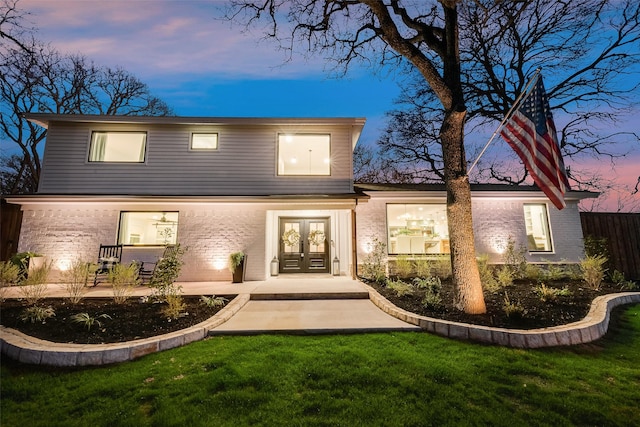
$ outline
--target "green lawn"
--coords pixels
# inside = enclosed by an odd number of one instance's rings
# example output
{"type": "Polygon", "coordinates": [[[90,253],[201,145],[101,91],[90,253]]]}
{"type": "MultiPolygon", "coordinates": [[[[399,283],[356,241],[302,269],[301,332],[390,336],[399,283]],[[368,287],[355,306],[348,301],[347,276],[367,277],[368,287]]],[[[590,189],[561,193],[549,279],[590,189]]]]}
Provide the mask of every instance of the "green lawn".
{"type": "Polygon", "coordinates": [[[423,333],[388,333],[356,335],[217,337],[120,365],[96,368],[58,370],[15,364],[3,358],[1,370],[1,426],[135,426],[344,425],[348,426],[489,425],[603,425],[640,425],[640,304],[616,313],[610,332],[605,339],[593,344],[571,348],[536,350],[518,350],[459,342],[423,333]]]}

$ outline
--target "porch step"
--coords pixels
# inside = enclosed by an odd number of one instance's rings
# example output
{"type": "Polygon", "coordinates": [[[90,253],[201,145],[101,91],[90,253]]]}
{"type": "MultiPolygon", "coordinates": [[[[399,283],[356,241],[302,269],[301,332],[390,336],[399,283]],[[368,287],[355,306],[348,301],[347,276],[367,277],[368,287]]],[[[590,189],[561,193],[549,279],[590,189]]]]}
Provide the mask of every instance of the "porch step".
{"type": "Polygon", "coordinates": [[[345,292],[334,291],[330,292],[300,292],[256,293],[251,293],[250,299],[256,301],[285,300],[339,300],[362,299],[369,299],[369,293],[366,291],[350,291],[345,292]]]}

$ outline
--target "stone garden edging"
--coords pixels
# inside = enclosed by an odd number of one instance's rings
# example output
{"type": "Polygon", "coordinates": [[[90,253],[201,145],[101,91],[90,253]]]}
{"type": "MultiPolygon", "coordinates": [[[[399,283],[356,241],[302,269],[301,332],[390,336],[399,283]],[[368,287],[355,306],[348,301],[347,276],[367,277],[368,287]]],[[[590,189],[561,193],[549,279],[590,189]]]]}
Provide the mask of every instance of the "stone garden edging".
{"type": "Polygon", "coordinates": [[[250,294],[239,294],[230,303],[211,318],[189,328],[158,336],[121,343],[101,344],[68,344],[51,342],[31,337],[13,329],[0,326],[0,352],[10,358],[23,363],[62,367],[101,365],[128,361],[153,353],[181,346],[207,337],[209,331],[228,320],[244,306],[250,300],[250,294]]]}
{"type": "Polygon", "coordinates": [[[396,307],[373,288],[365,284],[369,290],[370,300],[383,311],[392,316],[411,324],[418,326],[428,332],[447,337],[457,339],[468,340],[509,347],[530,349],[535,348],[582,344],[594,341],[604,336],[608,329],[611,310],[617,306],[636,303],[640,303],[640,292],[630,292],[604,295],[595,298],[588,313],[582,320],[565,325],[529,330],[508,329],[461,323],[432,318],[415,314],[396,307]]]}

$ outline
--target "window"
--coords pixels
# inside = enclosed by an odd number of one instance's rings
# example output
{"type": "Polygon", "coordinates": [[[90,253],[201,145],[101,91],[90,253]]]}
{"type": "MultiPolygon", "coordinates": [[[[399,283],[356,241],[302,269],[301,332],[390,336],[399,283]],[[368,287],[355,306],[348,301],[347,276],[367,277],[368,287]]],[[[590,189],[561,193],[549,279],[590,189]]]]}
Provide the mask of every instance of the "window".
{"type": "Polygon", "coordinates": [[[526,229],[528,250],[532,252],[548,252],[552,251],[551,238],[549,229],[548,214],[546,204],[524,204],[525,225],[526,229]]]}
{"type": "Polygon", "coordinates": [[[300,135],[280,134],[278,137],[278,175],[330,175],[330,135],[326,134],[322,135],[300,135]]]}
{"type": "Polygon", "coordinates": [[[387,204],[388,254],[406,254],[410,255],[421,254],[431,254],[450,253],[447,218],[446,213],[446,205],[442,204],[387,204]]]}
{"type": "Polygon", "coordinates": [[[144,162],[145,157],[146,139],[146,132],[92,132],[89,156],[89,162],[129,162],[140,163],[144,162]]]}
{"type": "Polygon", "coordinates": [[[192,133],[191,138],[191,150],[216,150],[218,147],[218,133],[192,133]]]}
{"type": "Polygon", "coordinates": [[[118,237],[118,244],[131,245],[159,245],[176,244],[177,240],[178,212],[121,212],[120,217],[120,223],[118,237]]]}

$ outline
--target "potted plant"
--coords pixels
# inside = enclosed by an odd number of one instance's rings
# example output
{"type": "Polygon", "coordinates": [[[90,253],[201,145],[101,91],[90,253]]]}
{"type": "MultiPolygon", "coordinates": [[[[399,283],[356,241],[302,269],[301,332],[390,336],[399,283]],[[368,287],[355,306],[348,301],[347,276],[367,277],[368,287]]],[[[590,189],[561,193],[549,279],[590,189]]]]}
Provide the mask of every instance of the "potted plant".
{"type": "Polygon", "coordinates": [[[242,283],[244,280],[246,261],[246,254],[242,251],[230,253],[228,267],[232,274],[232,283],[242,283]]]}

